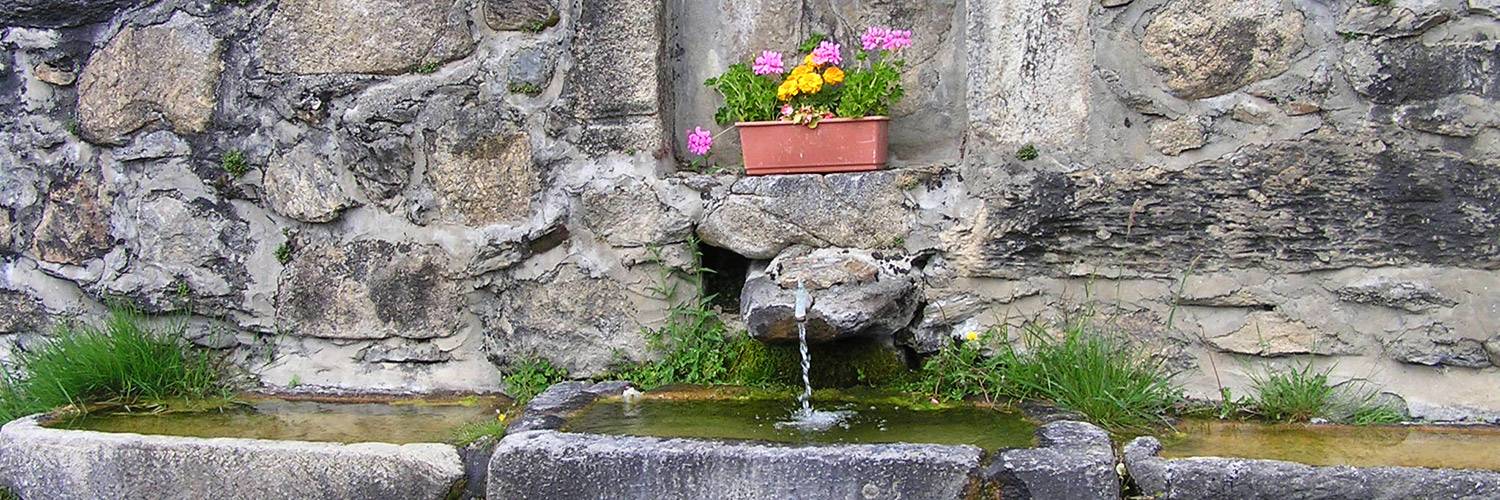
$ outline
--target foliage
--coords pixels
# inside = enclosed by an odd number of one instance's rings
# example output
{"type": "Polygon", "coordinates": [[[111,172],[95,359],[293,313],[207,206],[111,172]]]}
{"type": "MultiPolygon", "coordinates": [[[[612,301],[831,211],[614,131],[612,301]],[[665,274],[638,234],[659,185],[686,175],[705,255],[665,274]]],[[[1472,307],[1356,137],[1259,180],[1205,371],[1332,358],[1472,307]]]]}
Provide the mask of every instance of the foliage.
{"type": "Polygon", "coordinates": [[[448,437],[448,443],[462,447],[488,437],[500,438],[504,436],[508,425],[504,413],[495,419],[482,422],[476,422],[463,425],[453,430],[448,437]]]}
{"type": "Polygon", "coordinates": [[[518,93],[533,96],[541,94],[543,90],[542,88],[534,84],[526,82],[514,82],[509,85],[508,90],[512,93],[518,93]]]}
{"type": "Polygon", "coordinates": [[[627,367],[619,371],[618,376],[646,389],[674,383],[703,384],[724,384],[734,382],[733,367],[740,354],[755,349],[754,342],[743,331],[731,336],[711,305],[713,297],[703,292],[703,274],[713,272],[703,267],[696,240],[690,240],[688,244],[692,258],[688,268],[679,273],[665,266],[659,247],[651,249],[653,259],[663,270],[656,285],[649,289],[652,295],[668,304],[667,316],[661,327],[644,330],[650,347],[661,354],[660,360],[627,367]],[[683,283],[691,287],[691,296],[683,299],[680,288],[683,283]]]}
{"type": "Polygon", "coordinates": [[[547,359],[538,357],[522,359],[514,364],[508,373],[504,375],[504,382],[509,393],[515,400],[515,406],[522,407],[538,394],[551,385],[567,379],[568,375],[566,370],[555,366],[547,359]]]}
{"type": "Polygon", "coordinates": [[[1303,422],[1316,418],[1357,425],[1393,424],[1403,421],[1406,417],[1400,410],[1379,400],[1378,391],[1361,390],[1359,384],[1352,382],[1336,387],[1330,383],[1332,367],[1315,371],[1310,363],[1297,367],[1276,369],[1272,368],[1251,376],[1251,389],[1254,395],[1244,407],[1244,413],[1275,421],[1303,422]]]}
{"type": "Polygon", "coordinates": [[[1045,400],[1085,415],[1093,422],[1117,430],[1143,428],[1162,421],[1164,412],[1181,399],[1180,392],[1163,363],[1114,332],[1086,320],[1067,323],[1057,335],[1043,325],[1035,324],[1023,328],[1020,347],[1006,340],[1007,332],[992,332],[958,344],[947,346],[938,354],[927,360],[914,382],[915,387],[937,398],[952,400],[970,397],[1030,399],[1045,400]],[[986,357],[984,340],[999,339],[999,345],[991,347],[993,354],[986,357]]]}
{"type": "Polygon", "coordinates": [[[200,400],[227,396],[230,390],[217,360],[211,353],[194,348],[181,338],[184,325],[179,323],[162,330],[150,327],[141,313],[124,305],[113,305],[108,319],[101,326],[67,325],[60,328],[56,336],[39,347],[17,353],[18,373],[6,373],[0,389],[0,411],[7,420],[24,414],[74,404],[109,402],[125,404],[149,403],[170,400],[200,400]]]}
{"type": "Polygon", "coordinates": [[[292,260],[293,252],[290,242],[283,242],[275,249],[275,257],[280,264],[285,265],[289,263],[292,260]]]}
{"type": "Polygon", "coordinates": [[[844,59],[844,47],[822,34],[814,34],[801,43],[788,60],[781,52],[763,51],[750,63],[734,63],[723,74],[706,80],[705,85],[721,94],[725,102],[715,113],[715,122],[724,127],[736,122],[782,120],[816,127],[820,120],[834,116],[853,118],[889,114],[891,109],[904,95],[900,77],[906,63],[898,54],[911,45],[911,32],[872,26],[861,38],[863,48],[851,48],[852,58],[844,59]]]}
{"type": "Polygon", "coordinates": [[[1029,161],[1034,160],[1039,157],[1039,152],[1035,145],[1031,144],[1027,144],[1018,149],[1015,155],[1018,160],[1025,161],[1029,161]]]}
{"type": "Polygon", "coordinates": [[[421,74],[431,74],[436,72],[441,66],[439,62],[424,62],[415,68],[415,72],[421,74]]]}
{"type": "Polygon", "coordinates": [[[1330,370],[1314,371],[1311,365],[1307,364],[1300,368],[1274,370],[1251,376],[1251,388],[1254,393],[1252,404],[1255,412],[1266,418],[1278,421],[1307,421],[1314,417],[1323,416],[1332,405],[1335,392],[1333,387],[1328,384],[1330,370]]]}
{"type": "Polygon", "coordinates": [[[776,82],[768,77],[754,74],[748,64],[733,64],[722,75],[705,80],[706,86],[719,92],[724,100],[724,104],[715,112],[715,122],[722,126],[727,126],[736,122],[773,120],[776,116],[776,82]]]}
{"type": "Polygon", "coordinates": [[[249,172],[249,166],[243,152],[237,148],[224,153],[221,158],[221,167],[232,176],[237,178],[243,176],[249,172]]]}

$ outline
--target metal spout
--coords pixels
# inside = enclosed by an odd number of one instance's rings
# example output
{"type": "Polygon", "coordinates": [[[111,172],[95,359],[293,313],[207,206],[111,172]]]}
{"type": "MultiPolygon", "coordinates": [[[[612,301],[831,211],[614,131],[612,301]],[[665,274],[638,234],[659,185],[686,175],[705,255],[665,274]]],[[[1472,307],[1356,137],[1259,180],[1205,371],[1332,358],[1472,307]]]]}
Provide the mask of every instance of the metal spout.
{"type": "Polygon", "coordinates": [[[795,300],[794,317],[796,321],[801,322],[805,321],[807,311],[811,305],[812,299],[805,287],[803,281],[799,278],[797,283],[797,287],[794,294],[795,300]]]}

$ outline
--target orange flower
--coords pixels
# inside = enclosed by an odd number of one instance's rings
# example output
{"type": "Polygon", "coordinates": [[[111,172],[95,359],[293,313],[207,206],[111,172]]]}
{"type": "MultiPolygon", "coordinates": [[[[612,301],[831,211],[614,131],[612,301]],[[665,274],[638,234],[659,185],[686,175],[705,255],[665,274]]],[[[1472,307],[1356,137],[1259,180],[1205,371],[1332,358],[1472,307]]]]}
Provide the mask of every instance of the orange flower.
{"type": "Polygon", "coordinates": [[[836,66],[827,68],[823,75],[823,80],[830,85],[836,85],[842,82],[845,78],[845,72],[836,66]]]}

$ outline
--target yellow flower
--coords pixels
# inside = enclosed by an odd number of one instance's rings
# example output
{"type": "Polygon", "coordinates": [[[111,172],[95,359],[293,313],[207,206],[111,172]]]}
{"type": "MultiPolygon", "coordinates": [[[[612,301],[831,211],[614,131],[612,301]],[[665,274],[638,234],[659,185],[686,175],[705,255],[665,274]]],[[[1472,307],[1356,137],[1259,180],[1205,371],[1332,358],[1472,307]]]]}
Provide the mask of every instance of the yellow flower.
{"type": "Polygon", "coordinates": [[[980,338],[980,334],[976,331],[970,331],[966,333],[965,338],[968,341],[976,341],[980,338]]]}
{"type": "Polygon", "coordinates": [[[505,422],[508,416],[504,413],[498,413],[497,416],[497,421],[501,422],[505,422]]]}
{"type": "Polygon", "coordinates": [[[790,74],[794,77],[798,77],[804,74],[810,73],[814,71],[814,68],[810,65],[800,65],[796,67],[792,70],[790,74]]]}
{"type": "Polygon", "coordinates": [[[804,58],[802,65],[811,67],[815,67],[816,65],[811,54],[807,54],[804,58]]]}
{"type": "Polygon", "coordinates": [[[788,78],[777,88],[777,97],[782,101],[787,101],[798,94],[798,86],[796,78],[788,78]]]}
{"type": "Polygon", "coordinates": [[[809,73],[798,76],[797,80],[797,87],[802,93],[809,94],[816,93],[821,90],[823,83],[822,77],[816,73],[809,73]]]}
{"type": "Polygon", "coordinates": [[[823,75],[823,80],[830,85],[836,85],[842,82],[845,77],[845,72],[835,65],[826,70],[823,75]]]}

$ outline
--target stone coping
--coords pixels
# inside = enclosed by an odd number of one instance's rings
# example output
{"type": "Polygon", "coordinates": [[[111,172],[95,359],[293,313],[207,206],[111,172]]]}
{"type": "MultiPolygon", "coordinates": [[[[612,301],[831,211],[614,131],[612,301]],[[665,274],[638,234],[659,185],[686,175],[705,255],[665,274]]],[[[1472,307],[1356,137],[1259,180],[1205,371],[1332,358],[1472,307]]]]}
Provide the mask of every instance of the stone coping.
{"type": "Polygon", "coordinates": [[[1428,498],[1464,499],[1500,498],[1500,472],[1469,470],[1392,467],[1317,466],[1274,460],[1210,457],[1168,459],[1160,457],[1162,443],[1152,436],[1133,439],[1124,449],[1125,465],[1133,482],[1142,495],[1162,499],[1236,498],[1249,499],[1387,499],[1428,498]]]}
{"type": "Polygon", "coordinates": [[[218,498],[249,499],[443,498],[464,482],[464,467],[454,446],[434,443],[407,444],[365,443],[350,444],[234,438],[202,438],[56,429],[41,427],[42,414],[14,420],[0,429],[0,482],[25,499],[127,498],[182,499],[218,498]]]}
{"type": "Polygon", "coordinates": [[[921,444],[792,444],[605,435],[560,432],[571,415],[599,398],[620,395],[629,385],[622,382],[564,382],[550,387],[531,401],[509,433],[495,448],[486,467],[486,491],[490,498],[961,498],[992,493],[1006,498],[1117,499],[1121,492],[1115,457],[1107,432],[1086,422],[1054,420],[1037,429],[1039,448],[985,451],[973,446],[921,444]]]}

